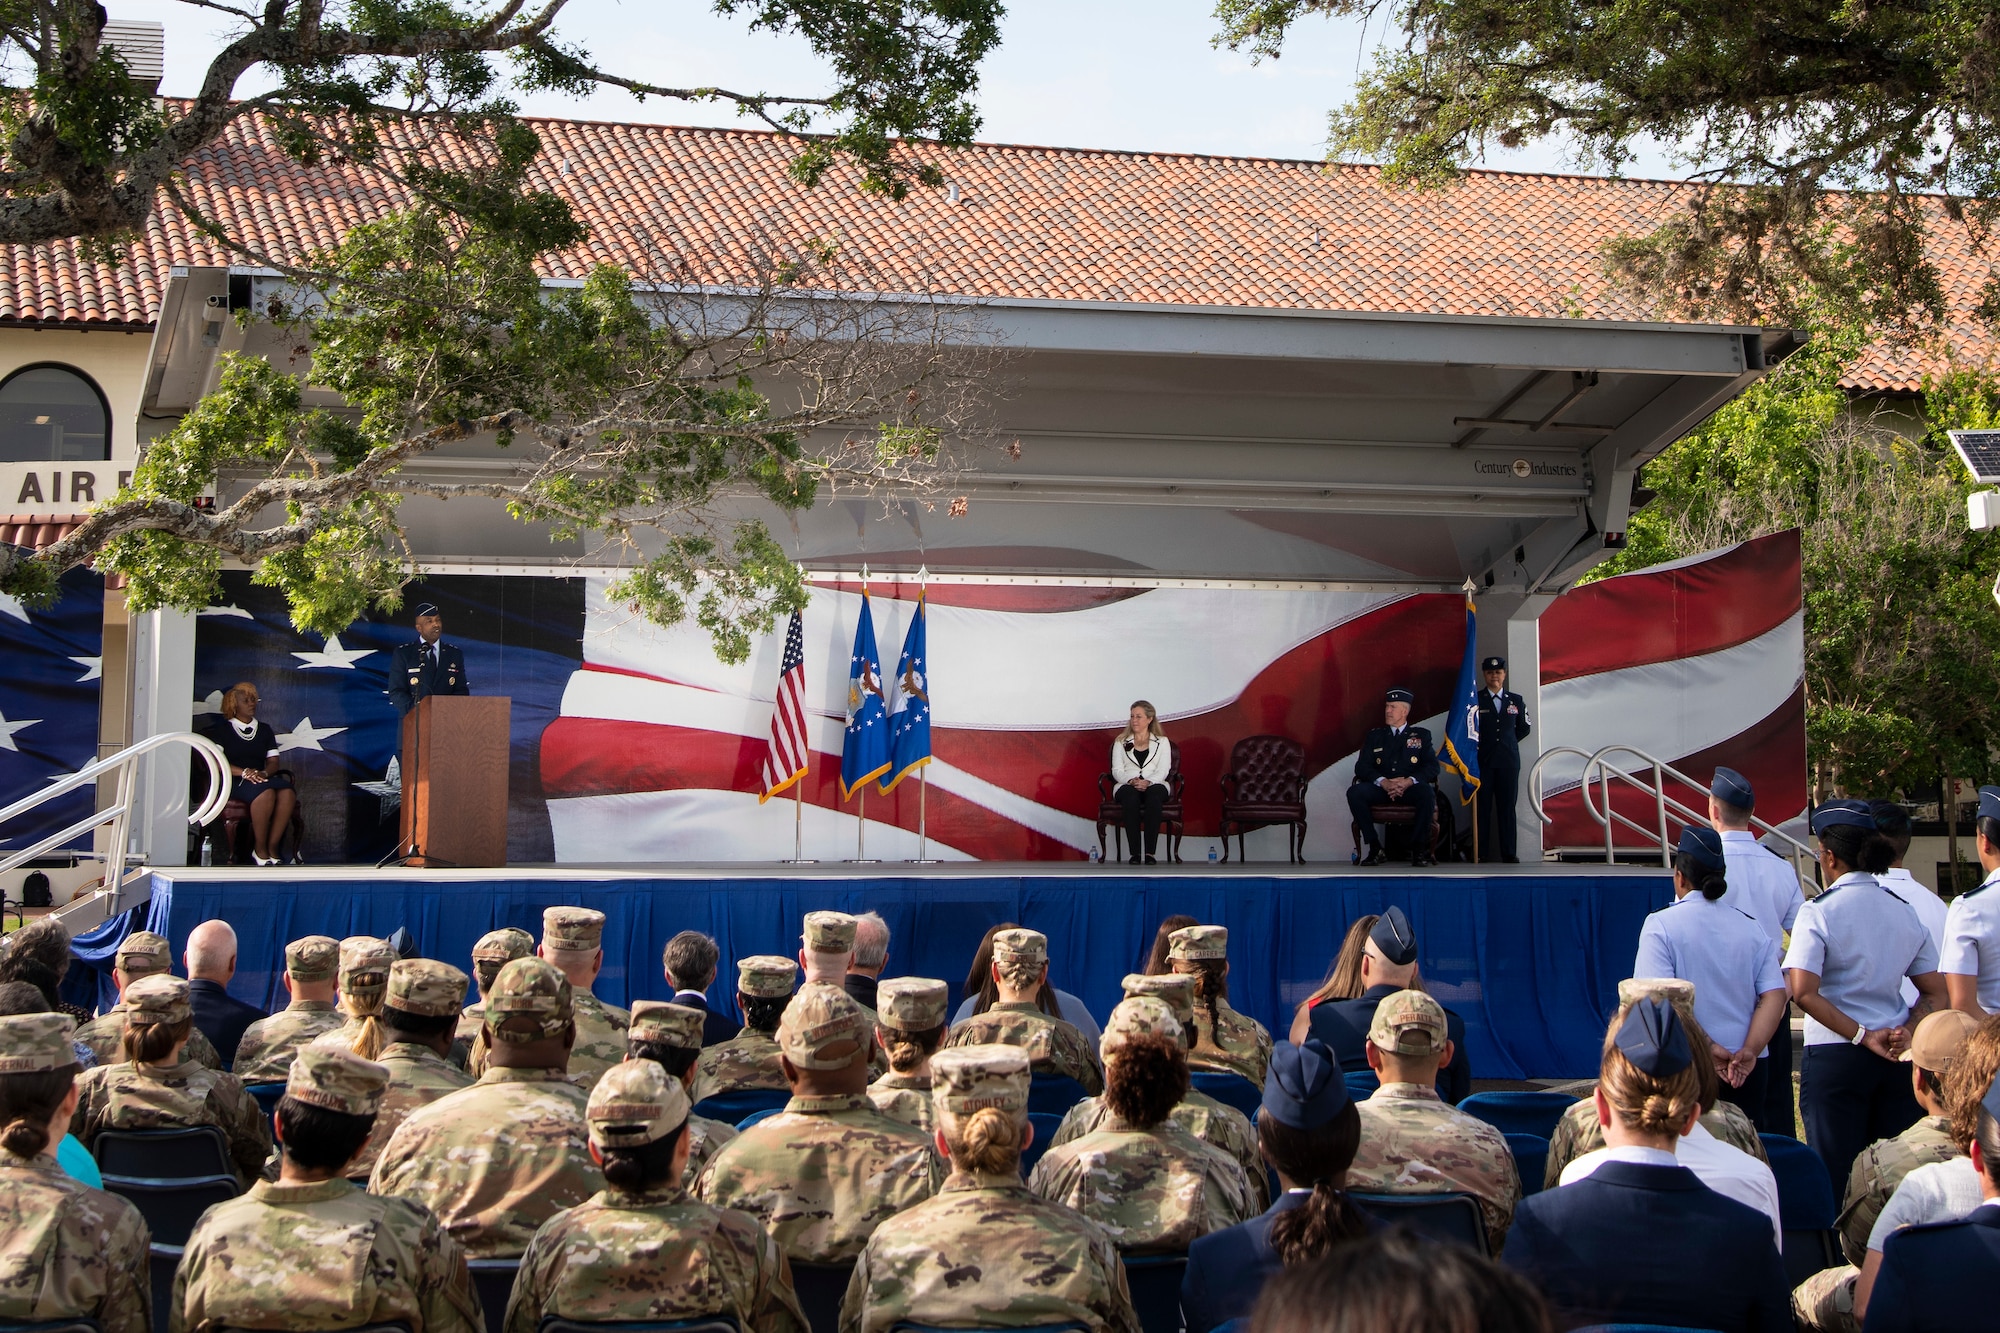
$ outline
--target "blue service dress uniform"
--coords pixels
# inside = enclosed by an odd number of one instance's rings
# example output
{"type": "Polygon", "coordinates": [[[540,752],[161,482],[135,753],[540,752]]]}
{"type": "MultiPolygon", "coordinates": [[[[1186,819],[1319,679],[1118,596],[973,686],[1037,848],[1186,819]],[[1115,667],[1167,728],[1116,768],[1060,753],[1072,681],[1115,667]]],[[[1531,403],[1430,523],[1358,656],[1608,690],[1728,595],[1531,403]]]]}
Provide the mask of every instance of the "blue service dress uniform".
{"type": "Polygon", "coordinates": [[[2000,1274],[2000,1201],[1987,1201],[1959,1221],[1913,1225],[1894,1232],[1885,1243],[1880,1271],[1868,1306],[1863,1333],[1981,1333],[1994,1327],[1993,1293],[2000,1274]]]}
{"type": "Polygon", "coordinates": [[[1428,860],[1429,842],[1421,834],[1435,816],[1435,784],[1439,775],[1439,761],[1428,729],[1408,724],[1398,730],[1385,725],[1371,729],[1364,739],[1347,797],[1354,822],[1360,826],[1371,853],[1381,850],[1370,807],[1383,803],[1415,806],[1417,833],[1412,836],[1413,861],[1428,860]],[[1390,778],[1412,778],[1416,783],[1399,798],[1391,798],[1375,781],[1390,778]]]}
{"type": "Polygon", "coordinates": [[[401,715],[407,715],[421,699],[431,695],[470,695],[462,650],[440,641],[432,646],[422,642],[400,645],[393,651],[389,696],[401,715]]]}
{"type": "MultiPolygon", "coordinates": [[[[1319,1003],[1309,1011],[1309,1031],[1326,1045],[1344,1073],[1367,1073],[1366,1041],[1375,1013],[1382,999],[1404,988],[1378,984],[1354,999],[1319,1003]]],[[[1454,1106],[1472,1092],[1464,1019],[1446,1007],[1447,1035],[1455,1047],[1451,1062],[1439,1070],[1436,1085],[1440,1098],[1454,1106]]]]}
{"type": "Polygon", "coordinates": [[[1516,813],[1521,772],[1520,742],[1532,732],[1525,698],[1511,691],[1493,692],[1483,687],[1478,694],[1480,788],[1477,795],[1480,861],[1518,861],[1518,832],[1516,813]]]}
{"type": "Polygon", "coordinates": [[[1229,1321],[1250,1315],[1266,1281],[1281,1272],[1284,1264],[1269,1242],[1271,1225],[1280,1214],[1303,1205],[1311,1196],[1309,1188],[1283,1192],[1267,1211],[1247,1221],[1200,1237],[1191,1244],[1181,1290],[1181,1309],[1186,1333],[1209,1333],[1229,1321]]]}

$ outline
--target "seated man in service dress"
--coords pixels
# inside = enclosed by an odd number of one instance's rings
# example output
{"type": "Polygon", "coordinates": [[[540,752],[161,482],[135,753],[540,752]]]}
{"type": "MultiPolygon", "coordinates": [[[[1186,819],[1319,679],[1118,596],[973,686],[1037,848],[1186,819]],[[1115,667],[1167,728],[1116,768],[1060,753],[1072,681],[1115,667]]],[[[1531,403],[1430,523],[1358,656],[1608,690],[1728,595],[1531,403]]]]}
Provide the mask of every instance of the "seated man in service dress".
{"type": "Polygon", "coordinates": [[[1360,827],[1370,850],[1362,862],[1366,867],[1383,864],[1386,858],[1373,820],[1372,807],[1380,804],[1411,805],[1415,810],[1411,865],[1431,865],[1429,838],[1423,836],[1435,815],[1435,782],[1439,775],[1439,761],[1428,729],[1408,724],[1414,697],[1408,689],[1396,688],[1386,692],[1385,725],[1369,730],[1361,747],[1354,780],[1347,795],[1354,821],[1360,827]]]}

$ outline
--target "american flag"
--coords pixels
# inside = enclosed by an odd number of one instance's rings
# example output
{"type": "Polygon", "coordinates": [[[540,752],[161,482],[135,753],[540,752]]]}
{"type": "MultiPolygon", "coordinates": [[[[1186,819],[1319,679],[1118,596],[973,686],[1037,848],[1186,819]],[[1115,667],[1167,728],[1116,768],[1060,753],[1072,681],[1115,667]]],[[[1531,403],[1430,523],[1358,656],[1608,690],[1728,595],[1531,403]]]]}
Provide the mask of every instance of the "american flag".
{"type": "Polygon", "coordinates": [[[808,731],[803,705],[805,690],[802,619],[799,611],[794,611],[790,617],[771,722],[770,738],[762,772],[763,790],[759,797],[760,804],[777,795],[807,774],[809,761],[808,731]]]}

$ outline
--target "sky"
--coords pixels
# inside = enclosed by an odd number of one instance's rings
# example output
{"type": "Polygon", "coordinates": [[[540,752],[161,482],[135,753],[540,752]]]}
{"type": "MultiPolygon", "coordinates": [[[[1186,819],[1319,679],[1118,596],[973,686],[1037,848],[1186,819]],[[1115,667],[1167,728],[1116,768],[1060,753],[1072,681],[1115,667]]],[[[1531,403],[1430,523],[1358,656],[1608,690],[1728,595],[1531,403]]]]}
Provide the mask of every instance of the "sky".
{"type": "MultiPolygon", "coordinates": [[[[1009,0],[1000,47],[981,67],[982,141],[1050,146],[1323,159],[1329,111],[1345,99],[1382,29],[1364,32],[1360,22],[1308,18],[1295,26],[1282,59],[1254,64],[1244,55],[1211,47],[1213,0],[1009,0]]],[[[591,52],[608,69],[665,87],[701,84],[746,91],[819,92],[825,88],[824,71],[801,40],[749,32],[745,20],[716,16],[707,0],[571,0],[558,25],[559,35],[591,52]]],[[[166,95],[190,95],[234,20],[175,0],[110,0],[114,19],[156,19],[167,25],[166,95]]],[[[606,89],[585,100],[544,94],[524,102],[525,111],[559,117],[692,125],[730,125],[739,123],[731,106],[636,98],[606,89]]],[[[1483,166],[1528,171],[1572,170],[1559,145],[1545,143],[1490,155],[1483,166]]],[[[1629,176],[1672,175],[1663,154],[1647,154],[1630,167],[1629,176]]]]}

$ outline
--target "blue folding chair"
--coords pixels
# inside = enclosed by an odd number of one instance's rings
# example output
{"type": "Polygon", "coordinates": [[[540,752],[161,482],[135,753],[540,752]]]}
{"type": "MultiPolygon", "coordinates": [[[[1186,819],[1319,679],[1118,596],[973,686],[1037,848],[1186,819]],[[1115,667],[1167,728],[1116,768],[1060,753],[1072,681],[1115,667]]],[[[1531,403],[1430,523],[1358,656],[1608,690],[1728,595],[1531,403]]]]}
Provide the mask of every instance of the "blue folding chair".
{"type": "Polygon", "coordinates": [[[1089,1097],[1089,1093],[1079,1081],[1064,1075],[1037,1073],[1031,1075],[1027,1109],[1032,1113],[1052,1114],[1060,1118],[1073,1106],[1089,1097]]]}
{"type": "Polygon", "coordinates": [[[1062,1116],[1040,1112],[1029,1112],[1028,1119],[1034,1130],[1034,1138],[1021,1157],[1021,1170],[1024,1180],[1053,1143],[1054,1136],[1060,1128],[1063,1120],[1062,1116]]]}
{"type": "Polygon", "coordinates": [[[1459,1110],[1493,1125],[1504,1133],[1532,1134],[1550,1140],[1563,1115],[1578,1100],[1566,1094],[1536,1091],[1496,1091],[1476,1093],[1464,1099],[1458,1106],[1459,1110]]]}
{"type": "Polygon", "coordinates": [[[1505,1137],[1515,1160],[1520,1181],[1523,1197],[1540,1192],[1543,1186],[1551,1140],[1534,1134],[1507,1133],[1505,1137]]]}
{"type": "Polygon", "coordinates": [[[1182,1333],[1180,1294],[1187,1263],[1187,1254],[1120,1254],[1131,1297],[1143,1333],[1182,1333]]]}
{"type": "Polygon", "coordinates": [[[1231,1071],[1209,1070],[1190,1070],[1190,1082],[1193,1089],[1239,1111],[1253,1122],[1262,1103],[1262,1089],[1248,1078],[1231,1071]]]}
{"type": "Polygon", "coordinates": [[[1840,1262],[1835,1230],[1838,1208],[1827,1167],[1817,1153],[1795,1139],[1780,1135],[1760,1134],[1778,1187],[1783,1244],[1782,1251],[1789,1281],[1794,1288],[1813,1274],[1840,1262]]]}
{"type": "Polygon", "coordinates": [[[755,1112],[737,1123],[737,1128],[741,1130],[749,1128],[780,1113],[783,1108],[766,1108],[766,1109],[755,1112]]]}
{"type": "Polygon", "coordinates": [[[791,1264],[795,1292],[812,1333],[838,1333],[840,1308],[856,1263],[850,1260],[843,1263],[824,1264],[795,1261],[791,1264]]]}
{"type": "Polygon", "coordinates": [[[1413,1195],[1395,1195],[1349,1192],[1348,1197],[1364,1212],[1386,1226],[1400,1226],[1426,1239],[1461,1244],[1484,1256],[1490,1254],[1490,1246],[1478,1201],[1468,1194],[1448,1193],[1413,1195]]]}
{"type": "Polygon", "coordinates": [[[1379,1076],[1372,1070],[1345,1072],[1343,1078],[1351,1097],[1357,1100],[1363,1100],[1371,1096],[1380,1086],[1379,1076]]]}
{"type": "Polygon", "coordinates": [[[756,1112],[769,1109],[782,1109],[790,1099],[790,1089],[746,1089],[712,1095],[695,1104],[692,1109],[693,1114],[730,1124],[737,1125],[756,1112]]]}
{"type": "Polygon", "coordinates": [[[264,1082],[243,1085],[244,1091],[252,1096],[266,1116],[267,1124],[274,1123],[276,1105],[283,1096],[288,1085],[283,1082],[264,1082]]]}
{"type": "Polygon", "coordinates": [[[734,1314],[719,1313],[682,1319],[663,1321],[593,1321],[548,1315],[541,1320],[536,1333],[671,1333],[741,1333],[741,1326],[734,1314]]]}
{"type": "Polygon", "coordinates": [[[467,1258],[467,1266],[481,1304],[487,1333],[502,1333],[507,1308],[521,1261],[517,1258],[467,1258]]]}

